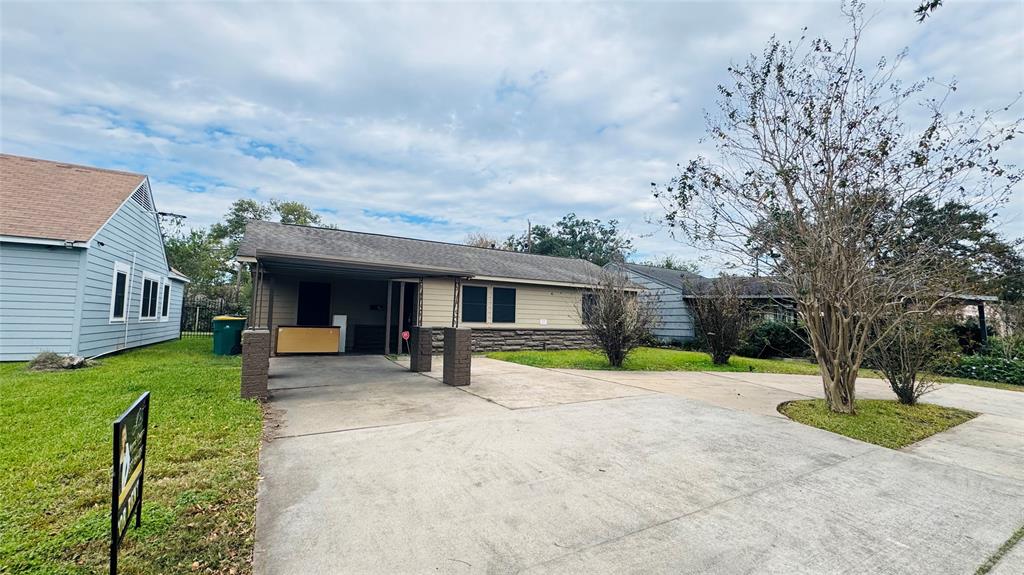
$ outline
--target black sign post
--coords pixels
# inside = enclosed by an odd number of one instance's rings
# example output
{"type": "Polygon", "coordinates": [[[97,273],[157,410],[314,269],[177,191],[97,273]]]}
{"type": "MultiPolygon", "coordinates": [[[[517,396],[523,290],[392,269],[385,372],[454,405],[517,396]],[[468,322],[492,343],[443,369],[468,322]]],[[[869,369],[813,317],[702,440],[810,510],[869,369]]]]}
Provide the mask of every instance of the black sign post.
{"type": "Polygon", "coordinates": [[[150,393],[146,392],[136,400],[134,404],[113,422],[113,464],[111,502],[111,526],[110,575],[116,575],[118,551],[121,542],[133,517],[137,529],[141,524],[143,482],[147,445],[150,393]]]}

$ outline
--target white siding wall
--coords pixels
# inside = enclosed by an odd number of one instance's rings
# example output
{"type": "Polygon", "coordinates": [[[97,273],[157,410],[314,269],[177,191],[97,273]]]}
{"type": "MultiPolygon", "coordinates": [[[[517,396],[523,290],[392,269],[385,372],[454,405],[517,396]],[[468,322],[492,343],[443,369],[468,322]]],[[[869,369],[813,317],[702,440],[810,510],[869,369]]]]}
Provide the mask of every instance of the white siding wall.
{"type": "Polygon", "coordinates": [[[653,331],[653,335],[660,340],[667,343],[674,341],[689,340],[695,338],[694,323],[691,310],[684,300],[680,290],[666,286],[645,276],[626,270],[630,281],[645,288],[642,296],[650,299],[658,312],[659,324],[653,331]]]}
{"type": "MultiPolygon", "coordinates": [[[[91,356],[118,350],[178,338],[180,328],[180,317],[184,283],[171,280],[171,302],[168,321],[140,321],[141,299],[144,273],[166,280],[168,272],[164,249],[156,216],[134,201],[129,199],[114,215],[91,242],[88,249],[78,350],[79,355],[91,356]],[[127,309],[127,322],[110,322],[111,293],[113,289],[113,272],[115,261],[132,266],[134,259],[134,266],[130,281],[131,288],[127,309]]],[[[158,310],[162,309],[162,288],[158,300],[158,310]]]]}
{"type": "Polygon", "coordinates": [[[0,361],[28,360],[40,352],[72,353],[74,349],[76,303],[79,289],[79,277],[85,250],[51,246],[7,243],[0,243],[0,361]]]}

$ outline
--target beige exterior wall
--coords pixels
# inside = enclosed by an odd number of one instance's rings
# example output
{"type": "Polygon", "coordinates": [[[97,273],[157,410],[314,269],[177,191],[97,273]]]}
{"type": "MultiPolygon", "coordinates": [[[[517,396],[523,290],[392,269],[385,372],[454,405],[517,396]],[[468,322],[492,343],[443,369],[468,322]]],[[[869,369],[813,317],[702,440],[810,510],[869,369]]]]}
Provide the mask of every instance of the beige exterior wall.
{"type": "MultiPolygon", "coordinates": [[[[569,287],[503,282],[467,280],[462,284],[487,287],[487,322],[460,322],[460,326],[474,328],[510,329],[583,329],[581,318],[582,289],[569,287]],[[493,308],[493,290],[494,286],[516,289],[516,323],[491,323],[493,308]]],[[[264,326],[295,325],[297,321],[298,297],[298,285],[300,281],[323,281],[332,283],[332,313],[348,315],[347,349],[354,344],[355,325],[384,325],[387,283],[383,281],[375,282],[316,276],[266,275],[262,301],[259,307],[260,323],[264,326]],[[273,298],[273,318],[266,321],[271,297],[273,298]]],[[[451,327],[452,321],[454,280],[450,278],[423,278],[421,324],[428,327],[451,327]]],[[[272,329],[272,349],[276,348],[276,334],[272,329]]],[[[393,297],[398,298],[397,285],[393,297]]]]}
{"type": "Polygon", "coordinates": [[[451,327],[452,319],[454,279],[449,278],[424,278],[423,283],[422,306],[422,322],[424,327],[451,327]]]}
{"type": "MultiPolygon", "coordinates": [[[[581,319],[582,291],[577,288],[506,282],[491,282],[467,280],[462,285],[480,286],[488,288],[487,301],[487,322],[462,322],[460,317],[459,325],[463,327],[506,329],[582,329],[581,319]],[[493,290],[494,286],[516,289],[516,323],[492,323],[493,290]]],[[[424,280],[423,307],[423,325],[431,327],[451,327],[454,279],[429,278],[424,280]]]]}

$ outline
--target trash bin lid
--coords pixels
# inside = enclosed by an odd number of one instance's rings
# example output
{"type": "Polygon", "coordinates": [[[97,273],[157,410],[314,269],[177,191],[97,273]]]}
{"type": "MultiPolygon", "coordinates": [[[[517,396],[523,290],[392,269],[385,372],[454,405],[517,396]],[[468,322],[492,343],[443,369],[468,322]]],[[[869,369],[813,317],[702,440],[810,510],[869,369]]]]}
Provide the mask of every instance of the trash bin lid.
{"type": "Polygon", "coordinates": [[[246,317],[227,315],[221,315],[213,318],[213,320],[243,320],[247,319],[246,317]]]}

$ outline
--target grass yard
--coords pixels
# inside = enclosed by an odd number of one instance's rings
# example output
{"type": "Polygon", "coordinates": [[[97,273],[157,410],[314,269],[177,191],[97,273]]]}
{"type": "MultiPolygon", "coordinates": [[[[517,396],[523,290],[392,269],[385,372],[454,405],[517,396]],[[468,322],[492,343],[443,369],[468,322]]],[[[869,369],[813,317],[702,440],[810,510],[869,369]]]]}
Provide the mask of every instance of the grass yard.
{"type": "Polygon", "coordinates": [[[142,528],[129,528],[119,555],[119,571],[126,574],[186,573],[246,573],[251,571],[258,454],[262,423],[259,403],[239,399],[240,358],[211,356],[211,340],[204,338],[170,342],[105,358],[99,366],[75,371],[40,373],[26,371],[25,364],[0,364],[0,521],[0,573],[107,573],[109,543],[112,421],[144,391],[151,391],[151,411],[142,528]]]}
{"type": "Polygon", "coordinates": [[[907,406],[891,400],[859,400],[855,402],[857,415],[836,414],[829,411],[824,400],[787,401],[779,406],[779,411],[794,421],[895,450],[970,420],[979,414],[973,412],[924,403],[913,406],[907,406]]]}
{"type": "MultiPolygon", "coordinates": [[[[818,374],[817,366],[808,362],[770,359],[755,359],[733,356],[727,365],[715,365],[708,354],[700,352],[645,347],[634,350],[628,357],[621,369],[637,371],[718,371],[783,373],[788,374],[818,374]]],[[[487,357],[536,367],[603,370],[616,369],[611,367],[602,353],[589,350],[560,350],[548,351],[493,352],[485,355],[487,357]]]]}
{"type": "MultiPolygon", "coordinates": [[[[754,372],[806,375],[818,375],[817,366],[805,360],[758,359],[733,356],[727,365],[714,365],[707,353],[672,349],[640,347],[629,355],[622,368],[612,368],[602,353],[590,350],[524,351],[510,352],[493,352],[485,354],[486,357],[542,368],[647,371],[713,371],[754,372]]],[[[1015,391],[1024,393],[1024,386],[1018,385],[944,376],[938,376],[935,380],[941,383],[955,383],[1015,391]]],[[[878,372],[864,369],[860,373],[860,377],[883,378],[878,372]]]]}

